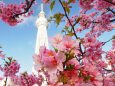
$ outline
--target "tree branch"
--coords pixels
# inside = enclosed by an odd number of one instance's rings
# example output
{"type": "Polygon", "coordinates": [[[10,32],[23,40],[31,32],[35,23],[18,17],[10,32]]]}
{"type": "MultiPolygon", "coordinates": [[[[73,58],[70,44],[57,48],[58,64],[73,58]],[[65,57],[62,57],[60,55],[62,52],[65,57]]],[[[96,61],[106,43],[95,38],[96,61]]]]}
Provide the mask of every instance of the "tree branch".
{"type": "Polygon", "coordinates": [[[18,13],[20,14],[16,14],[12,17],[18,17],[20,15],[27,13],[32,6],[35,0],[31,0],[31,2],[30,2],[27,0],[26,1],[27,6],[24,11],[25,12],[18,13]]]}
{"type": "Polygon", "coordinates": [[[115,19],[111,19],[113,20],[110,20],[110,22],[115,22],[115,19]]]}
{"type": "Polygon", "coordinates": [[[103,46],[104,45],[112,40],[114,38],[112,38],[110,39],[105,42],[103,42],[103,46]]]}
{"type": "MultiPolygon", "coordinates": [[[[66,17],[69,22],[70,26],[71,25],[74,35],[76,38],[76,39],[80,39],[79,38],[76,34],[74,26],[75,26],[75,24],[73,25],[70,20],[67,14],[65,7],[63,5],[62,1],[60,0],[59,1],[64,11],[66,17]]],[[[81,43],[79,41],[79,45],[80,51],[83,57],[83,53],[84,54],[82,50],[81,43]]]]}
{"type": "Polygon", "coordinates": [[[7,76],[5,80],[4,82],[5,82],[4,86],[7,86],[7,76]]]}
{"type": "Polygon", "coordinates": [[[77,40],[78,38],[75,31],[74,27],[71,22],[67,14],[65,7],[63,5],[62,1],[60,0],[59,1],[65,13],[65,15],[68,21],[71,26],[73,31],[76,38],[77,40]]]}
{"type": "Polygon", "coordinates": [[[102,0],[109,3],[113,5],[115,5],[115,3],[112,2],[112,0],[111,1],[109,0],[102,0]]]}
{"type": "Polygon", "coordinates": [[[109,8],[107,8],[107,10],[113,13],[114,15],[115,13],[115,11],[109,8]]]}

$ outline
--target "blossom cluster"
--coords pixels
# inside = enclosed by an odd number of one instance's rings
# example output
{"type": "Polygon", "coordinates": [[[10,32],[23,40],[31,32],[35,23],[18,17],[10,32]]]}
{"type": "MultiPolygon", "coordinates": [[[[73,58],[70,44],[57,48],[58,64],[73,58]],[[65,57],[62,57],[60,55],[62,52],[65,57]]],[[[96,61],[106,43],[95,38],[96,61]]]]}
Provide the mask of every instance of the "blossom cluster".
{"type": "Polygon", "coordinates": [[[30,74],[30,75],[26,72],[24,73],[23,73],[18,76],[13,76],[11,79],[14,85],[23,86],[32,86],[36,84],[36,85],[41,86],[43,80],[42,76],[37,77],[37,76],[30,74]]]}
{"type": "Polygon", "coordinates": [[[33,15],[33,11],[30,10],[28,13],[20,15],[21,16],[16,15],[22,13],[27,6],[26,3],[22,3],[18,5],[19,4],[10,4],[6,5],[5,3],[1,2],[0,3],[0,19],[7,23],[11,26],[14,26],[23,21],[22,17],[27,17],[31,15],[32,13],[33,15]]]}
{"type": "MultiPolygon", "coordinates": [[[[39,65],[41,69],[43,69],[42,71],[46,77],[49,86],[102,86],[104,82],[103,83],[103,79],[109,79],[107,78],[112,76],[108,76],[104,78],[103,75],[107,72],[103,69],[106,69],[108,64],[110,63],[106,63],[103,59],[102,61],[102,56],[101,56],[104,52],[101,47],[103,46],[103,43],[96,40],[96,37],[94,37],[90,36],[90,35],[83,39],[83,46],[85,47],[84,54],[84,55],[81,59],[81,55],[79,51],[79,47],[78,42],[74,40],[69,36],[62,36],[59,34],[52,38],[51,39],[51,43],[54,49],[55,50],[50,50],[43,46],[40,49],[40,50],[39,54],[34,56],[35,65],[39,65]],[[47,73],[47,74],[45,73],[46,71],[47,73]],[[82,58],[82,62],[81,60],[82,58]]],[[[115,83],[112,80],[110,84],[109,81],[107,84],[106,81],[104,86],[109,86],[111,83],[115,83]],[[108,83],[109,85],[107,85],[108,83]]],[[[38,71],[39,67],[37,66],[35,66],[36,71],[38,71]]],[[[114,51],[113,54],[110,54],[111,55],[114,57],[114,51]]],[[[108,55],[107,55],[110,57],[112,57],[108,55]]],[[[113,61],[112,59],[111,61],[113,61]]],[[[114,79],[113,77],[112,79],[114,79]]]]}
{"type": "MultiPolygon", "coordinates": [[[[15,60],[12,59],[14,58],[8,57],[3,57],[5,58],[1,57],[4,62],[4,65],[0,65],[0,71],[3,72],[4,75],[1,77],[0,75],[0,81],[4,80],[4,78],[7,78],[9,80],[10,78],[11,82],[9,83],[8,84],[13,84],[13,86],[33,86],[34,85],[41,86],[43,81],[44,81],[43,78],[43,77],[44,76],[40,75],[29,74],[26,72],[19,74],[17,73],[19,73],[20,65],[21,64],[17,64],[19,63],[15,60]]],[[[5,85],[7,85],[7,81],[6,79],[4,86],[5,85]]]]}
{"type": "MultiPolygon", "coordinates": [[[[4,66],[0,65],[0,70],[4,73],[4,77],[10,77],[14,85],[25,86],[31,86],[36,84],[39,86],[41,86],[44,81],[46,82],[48,86],[115,86],[115,37],[112,38],[107,41],[100,41],[99,38],[104,32],[108,32],[113,30],[114,28],[113,22],[115,21],[114,16],[115,18],[115,13],[113,9],[115,6],[114,7],[115,0],[78,0],[77,4],[81,9],[79,13],[75,14],[70,18],[70,14],[71,10],[73,4],[76,5],[76,0],[59,0],[60,4],[62,7],[64,11],[64,13],[59,12],[61,13],[55,14],[56,15],[52,18],[55,18],[58,24],[64,19],[66,20],[65,25],[63,32],[65,32],[65,35],[61,36],[63,35],[58,34],[50,39],[50,44],[51,42],[52,48],[47,50],[46,46],[41,46],[39,50],[39,54],[35,54],[33,57],[35,63],[34,67],[38,74],[36,75],[32,74],[28,74],[27,72],[16,75],[19,71],[20,65],[16,62],[18,61],[11,59],[13,58],[7,58],[7,61],[4,54],[0,50],[0,56],[5,63],[4,66]],[[109,51],[104,51],[103,46],[105,46],[105,44],[111,41],[112,45],[109,51]],[[81,34],[84,35],[80,37],[78,33],[83,31],[86,30],[85,34],[81,34]],[[60,14],[64,16],[60,18],[60,14]]],[[[32,14],[32,11],[29,11],[28,15],[24,14],[19,16],[16,16],[16,14],[20,14],[27,6],[27,5],[28,1],[33,1],[35,0],[26,0],[27,2],[19,5],[14,4],[10,4],[6,5],[5,4],[0,2],[0,19],[12,26],[22,21],[22,19],[17,18],[21,16],[25,17],[32,14]]],[[[50,4],[50,8],[52,9],[58,1],[52,0],[42,0],[46,5],[46,3],[50,4]]],[[[1,80],[3,78],[1,77],[0,77],[1,80]]]]}
{"type": "Polygon", "coordinates": [[[16,60],[12,60],[12,58],[8,57],[8,61],[7,62],[4,58],[5,63],[3,67],[1,66],[0,70],[3,72],[4,72],[4,77],[11,77],[17,74],[15,73],[18,73],[20,68],[20,66],[17,62],[16,60]]]}
{"type": "Polygon", "coordinates": [[[8,76],[13,76],[19,71],[20,65],[15,61],[13,61],[9,64],[5,65],[4,69],[3,67],[4,75],[5,76],[7,77],[8,76]]]}

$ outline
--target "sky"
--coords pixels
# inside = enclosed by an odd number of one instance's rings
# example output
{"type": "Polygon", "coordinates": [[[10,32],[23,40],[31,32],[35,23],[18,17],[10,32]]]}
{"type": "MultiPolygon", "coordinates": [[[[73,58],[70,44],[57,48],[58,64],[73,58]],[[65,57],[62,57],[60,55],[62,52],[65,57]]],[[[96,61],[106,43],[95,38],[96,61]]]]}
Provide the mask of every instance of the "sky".
{"type": "MultiPolygon", "coordinates": [[[[0,46],[2,46],[2,49],[6,55],[6,56],[10,56],[17,60],[21,65],[20,73],[21,72],[27,71],[31,72],[33,64],[33,61],[32,56],[33,56],[35,51],[35,47],[37,32],[37,27],[35,25],[36,20],[38,17],[38,13],[40,12],[40,8],[41,0],[36,0],[38,1],[36,5],[33,7],[34,11],[34,14],[31,16],[25,19],[24,20],[24,21],[16,26],[12,26],[14,27],[8,25],[2,21],[0,19],[0,46]]],[[[62,29],[64,24],[63,23],[61,24],[57,27],[56,26],[54,23],[49,23],[47,31],[48,31],[48,36],[49,38],[57,34],[57,33],[61,33],[61,29],[62,29]]],[[[62,12],[61,6],[60,6],[58,2],[57,6],[59,6],[53,9],[55,10],[51,11],[50,10],[48,5],[44,5],[44,9],[47,18],[52,15],[56,12],[62,12]]],[[[113,34],[115,34],[115,30],[112,32],[108,32],[103,34],[99,39],[99,40],[106,41],[110,39],[113,34]]],[[[4,0],[5,3],[19,3],[24,0],[4,0]]],[[[104,50],[107,50],[111,48],[111,42],[109,42],[105,47],[104,45],[104,50]]],[[[79,12],[80,8],[79,10],[78,6],[73,6],[77,9],[72,9],[72,13],[76,13],[76,15],[78,11],[79,12]]],[[[77,34],[82,37],[83,37],[85,32],[85,30],[82,34],[77,34]]]]}

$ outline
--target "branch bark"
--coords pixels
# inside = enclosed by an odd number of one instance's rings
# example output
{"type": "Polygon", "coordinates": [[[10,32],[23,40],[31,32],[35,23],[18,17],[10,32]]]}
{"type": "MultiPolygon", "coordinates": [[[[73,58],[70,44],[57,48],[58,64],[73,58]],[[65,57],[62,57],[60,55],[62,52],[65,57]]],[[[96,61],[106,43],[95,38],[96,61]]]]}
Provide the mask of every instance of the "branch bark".
{"type": "Polygon", "coordinates": [[[4,86],[7,86],[7,76],[5,80],[4,82],[5,82],[4,86]]]}
{"type": "Polygon", "coordinates": [[[63,5],[62,1],[60,0],[59,1],[64,11],[66,17],[68,21],[71,26],[73,31],[76,38],[77,40],[78,38],[75,31],[74,27],[71,22],[67,14],[65,7],[63,5]]]}
{"type": "Polygon", "coordinates": [[[115,13],[115,11],[110,8],[107,8],[107,10],[113,13],[114,15],[115,13]]]}
{"type": "MultiPolygon", "coordinates": [[[[79,38],[76,34],[74,26],[76,26],[72,24],[67,14],[65,7],[63,5],[62,1],[60,0],[59,1],[64,11],[66,17],[68,21],[72,28],[74,35],[76,38],[76,39],[80,39],[79,38]]],[[[81,45],[81,42],[79,42],[79,46],[82,57],[84,53],[83,53],[81,45]]]]}
{"type": "Polygon", "coordinates": [[[31,0],[31,2],[30,2],[27,0],[26,0],[26,4],[27,6],[24,11],[18,14],[16,14],[12,17],[18,17],[20,15],[27,13],[32,6],[35,0],[31,0]]]}
{"type": "Polygon", "coordinates": [[[109,3],[113,5],[115,5],[115,3],[112,2],[112,0],[102,0],[109,3]]]}

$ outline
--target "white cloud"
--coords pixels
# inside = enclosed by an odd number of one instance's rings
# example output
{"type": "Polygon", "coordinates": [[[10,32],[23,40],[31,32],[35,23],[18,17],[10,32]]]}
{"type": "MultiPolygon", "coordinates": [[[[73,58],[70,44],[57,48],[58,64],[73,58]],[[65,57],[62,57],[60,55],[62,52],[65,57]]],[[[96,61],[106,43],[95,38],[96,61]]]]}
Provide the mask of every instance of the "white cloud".
{"type": "Polygon", "coordinates": [[[35,24],[37,17],[38,16],[30,16],[28,17],[24,18],[26,17],[22,17],[23,21],[22,22],[17,25],[20,26],[31,24],[30,23],[35,25],[35,24]]]}

